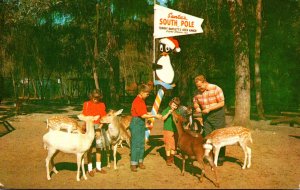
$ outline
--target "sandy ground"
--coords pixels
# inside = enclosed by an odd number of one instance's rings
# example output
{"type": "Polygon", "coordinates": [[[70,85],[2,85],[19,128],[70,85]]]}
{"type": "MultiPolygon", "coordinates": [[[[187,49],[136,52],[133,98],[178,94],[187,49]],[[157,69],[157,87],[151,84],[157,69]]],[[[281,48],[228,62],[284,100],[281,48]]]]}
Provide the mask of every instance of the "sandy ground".
{"type": "MultiPolygon", "coordinates": [[[[3,184],[0,188],[27,189],[37,189],[41,188],[58,189],[69,188],[80,189],[126,189],[131,188],[144,189],[148,188],[179,189],[212,189],[216,188],[210,180],[214,180],[212,173],[207,171],[208,180],[206,177],[201,184],[198,179],[201,170],[198,169],[198,165],[195,161],[195,167],[188,165],[184,177],[180,173],[182,166],[180,156],[176,154],[175,165],[171,166],[166,166],[164,158],[165,156],[162,138],[162,126],[160,122],[156,122],[151,137],[151,146],[146,146],[146,156],[144,162],[146,166],[146,170],[139,170],[135,173],[131,172],[129,166],[130,161],[129,156],[130,150],[126,147],[118,148],[118,169],[108,168],[106,159],[103,160],[104,169],[108,170],[106,175],[98,173],[93,177],[88,176],[88,180],[81,179],[80,183],[76,181],[76,157],[72,154],[59,153],[54,160],[59,173],[52,175],[52,180],[48,181],[46,177],[45,160],[47,152],[43,147],[42,137],[47,131],[45,121],[49,116],[61,114],[68,115],[73,117],[81,112],[72,107],[49,113],[32,113],[24,115],[14,116],[7,119],[12,126],[17,129],[0,138],[0,186],[3,184]],[[192,170],[198,173],[195,177],[192,174],[192,170]]],[[[269,125],[269,121],[251,121],[251,127],[253,142],[252,147],[252,165],[250,169],[242,170],[241,165],[243,161],[243,153],[240,147],[236,146],[228,146],[226,154],[227,159],[223,166],[218,167],[218,171],[220,183],[220,188],[224,189],[229,188],[235,189],[242,188],[247,188],[300,189],[300,130],[299,126],[291,127],[287,124],[275,125],[269,125]]],[[[226,121],[229,125],[232,120],[232,117],[227,116],[226,121]]]]}

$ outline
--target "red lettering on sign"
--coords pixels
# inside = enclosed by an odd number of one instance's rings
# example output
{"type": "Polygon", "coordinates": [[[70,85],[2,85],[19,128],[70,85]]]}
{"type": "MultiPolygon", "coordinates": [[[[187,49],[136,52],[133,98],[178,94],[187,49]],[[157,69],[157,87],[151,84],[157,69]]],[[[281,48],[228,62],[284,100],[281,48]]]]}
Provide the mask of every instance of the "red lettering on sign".
{"type": "Polygon", "coordinates": [[[183,16],[179,14],[177,15],[173,15],[173,13],[169,13],[168,16],[168,18],[172,18],[175,19],[173,18],[178,19],[187,20],[186,17],[187,16],[183,16]]]}
{"type": "Polygon", "coordinates": [[[181,21],[181,26],[190,27],[190,28],[194,28],[194,21],[181,21]]]}
{"type": "Polygon", "coordinates": [[[159,25],[166,25],[173,26],[177,26],[178,24],[177,20],[171,19],[162,19],[161,17],[159,25]]]}

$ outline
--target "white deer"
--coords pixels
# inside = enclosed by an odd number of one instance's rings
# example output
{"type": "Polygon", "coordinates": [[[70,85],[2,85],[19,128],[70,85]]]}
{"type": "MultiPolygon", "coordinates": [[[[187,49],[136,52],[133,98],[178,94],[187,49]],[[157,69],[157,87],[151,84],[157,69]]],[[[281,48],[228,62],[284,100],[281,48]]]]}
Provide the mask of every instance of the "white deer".
{"type": "MultiPolygon", "coordinates": [[[[108,137],[113,148],[114,164],[114,169],[117,169],[116,158],[116,156],[118,145],[122,145],[123,140],[125,140],[130,147],[130,139],[131,137],[127,130],[128,127],[132,118],[131,116],[118,116],[122,113],[123,109],[121,109],[117,111],[113,110],[110,110],[106,115],[101,118],[100,122],[109,124],[108,127],[108,137]]],[[[108,154],[108,167],[110,167],[110,157],[108,154]]]]}
{"type": "Polygon", "coordinates": [[[84,160],[83,156],[86,151],[90,148],[95,136],[94,125],[94,120],[96,120],[101,116],[85,116],[81,114],[77,116],[81,120],[86,122],[86,128],[87,130],[85,134],[77,133],[67,133],[62,131],[56,130],[49,130],[43,137],[44,148],[48,150],[48,154],[46,158],[46,165],[47,179],[49,180],[51,179],[49,171],[49,162],[51,161],[53,168],[54,173],[58,173],[55,167],[53,159],[53,155],[56,155],[57,151],[60,151],[65,153],[69,153],[76,154],[77,158],[77,181],[80,181],[80,163],[82,170],[84,179],[87,179],[85,172],[84,164],[84,160]]]}
{"type": "Polygon", "coordinates": [[[222,147],[229,145],[233,145],[237,143],[238,143],[243,150],[244,154],[244,162],[242,168],[242,169],[246,169],[246,164],[248,161],[247,168],[250,168],[251,164],[251,149],[249,146],[249,142],[253,143],[252,142],[252,139],[250,130],[246,128],[238,126],[234,126],[230,127],[227,127],[215,130],[204,138],[207,139],[205,145],[204,143],[204,147],[206,151],[207,156],[209,152],[213,149],[214,155],[214,163],[217,167],[217,162],[220,149],[222,147]]]}
{"type": "Polygon", "coordinates": [[[82,128],[76,120],[67,116],[52,116],[46,120],[47,124],[47,128],[50,130],[67,130],[68,133],[75,133],[79,132],[81,133],[85,133],[85,128],[82,128]]]}

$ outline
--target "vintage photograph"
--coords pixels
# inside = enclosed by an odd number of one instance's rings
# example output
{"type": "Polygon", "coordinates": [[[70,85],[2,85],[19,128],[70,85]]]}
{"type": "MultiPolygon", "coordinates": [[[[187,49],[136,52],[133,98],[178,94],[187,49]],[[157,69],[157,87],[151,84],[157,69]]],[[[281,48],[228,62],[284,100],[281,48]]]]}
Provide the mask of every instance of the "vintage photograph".
{"type": "Polygon", "coordinates": [[[42,0],[0,0],[0,189],[300,189],[300,99],[298,86],[300,79],[300,4],[299,0],[257,0],[253,1],[237,0],[137,0],[42,0]]]}

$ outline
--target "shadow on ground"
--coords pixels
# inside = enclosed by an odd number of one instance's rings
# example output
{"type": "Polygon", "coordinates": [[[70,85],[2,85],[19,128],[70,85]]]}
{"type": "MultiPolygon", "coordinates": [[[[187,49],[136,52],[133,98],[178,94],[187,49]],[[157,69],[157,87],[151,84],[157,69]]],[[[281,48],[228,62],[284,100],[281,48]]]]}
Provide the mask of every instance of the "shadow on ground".
{"type": "Polygon", "coordinates": [[[63,103],[60,101],[38,101],[34,100],[32,101],[28,101],[24,102],[18,111],[17,113],[17,111],[13,101],[10,101],[2,102],[0,106],[0,114],[1,112],[0,119],[2,121],[8,118],[18,115],[24,115],[36,113],[49,114],[53,114],[53,113],[57,114],[66,113],[71,110],[76,111],[78,111],[82,110],[82,104],[69,104],[63,103]]]}

